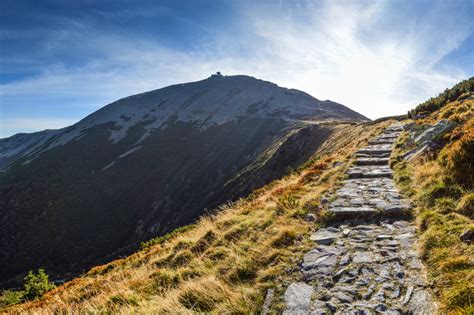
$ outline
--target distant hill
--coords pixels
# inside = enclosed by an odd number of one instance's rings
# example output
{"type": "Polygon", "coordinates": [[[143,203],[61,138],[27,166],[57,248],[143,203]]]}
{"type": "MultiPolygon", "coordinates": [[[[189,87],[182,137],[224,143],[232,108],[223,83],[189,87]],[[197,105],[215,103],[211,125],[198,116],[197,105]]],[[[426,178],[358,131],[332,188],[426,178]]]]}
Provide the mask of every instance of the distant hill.
{"type": "Polygon", "coordinates": [[[317,124],[330,121],[361,122],[369,119],[340,104],[329,101],[321,101],[301,91],[282,88],[272,83],[245,76],[230,76],[214,75],[202,81],[176,85],[124,98],[106,106],[73,125],[59,130],[49,130],[28,134],[18,134],[0,141],[0,277],[4,285],[11,284],[29,269],[45,267],[56,277],[72,275],[96,264],[136,249],[140,242],[192,222],[201,215],[223,203],[243,196],[304,163],[333,132],[332,124],[317,124]]]}

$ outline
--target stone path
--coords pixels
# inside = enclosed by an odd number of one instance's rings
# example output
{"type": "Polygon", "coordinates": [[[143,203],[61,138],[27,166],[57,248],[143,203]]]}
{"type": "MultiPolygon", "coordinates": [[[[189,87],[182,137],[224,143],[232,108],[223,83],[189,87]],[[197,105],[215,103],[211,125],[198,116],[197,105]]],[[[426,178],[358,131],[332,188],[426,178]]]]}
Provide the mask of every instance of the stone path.
{"type": "Polygon", "coordinates": [[[356,152],[356,162],[347,170],[348,178],[337,192],[337,198],[328,204],[328,210],[334,214],[337,223],[319,230],[310,237],[317,245],[306,254],[300,267],[301,281],[290,284],[285,293],[284,298],[286,306],[285,314],[434,314],[435,310],[422,271],[422,266],[415,250],[415,229],[412,223],[402,220],[410,209],[410,204],[399,195],[392,179],[392,172],[388,165],[389,158],[394,142],[402,130],[402,126],[394,125],[389,127],[379,136],[371,140],[368,146],[356,152]]]}

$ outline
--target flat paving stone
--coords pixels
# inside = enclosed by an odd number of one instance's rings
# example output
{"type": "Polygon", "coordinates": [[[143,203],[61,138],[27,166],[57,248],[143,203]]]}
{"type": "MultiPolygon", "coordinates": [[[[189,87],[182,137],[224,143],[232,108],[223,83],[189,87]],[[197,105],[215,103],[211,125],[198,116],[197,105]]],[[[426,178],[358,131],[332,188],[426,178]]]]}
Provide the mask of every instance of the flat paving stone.
{"type": "Polygon", "coordinates": [[[313,287],[305,283],[301,282],[297,282],[291,284],[287,289],[284,295],[284,299],[286,307],[286,309],[282,314],[304,314],[309,311],[310,308],[312,295],[314,291],[313,287]]]}
{"type": "Polygon", "coordinates": [[[329,210],[336,215],[353,215],[358,216],[356,215],[370,214],[374,214],[378,211],[374,208],[368,207],[336,207],[329,210]]]}
{"type": "Polygon", "coordinates": [[[393,177],[393,173],[391,169],[390,169],[388,165],[385,165],[381,166],[353,166],[348,169],[347,174],[350,179],[363,178],[381,178],[379,177],[391,178],[393,177]]]}
{"type": "Polygon", "coordinates": [[[335,240],[341,237],[342,235],[341,233],[331,232],[331,231],[327,229],[321,228],[321,229],[311,235],[310,238],[311,240],[316,242],[316,243],[324,245],[328,245],[330,244],[335,240]]]}

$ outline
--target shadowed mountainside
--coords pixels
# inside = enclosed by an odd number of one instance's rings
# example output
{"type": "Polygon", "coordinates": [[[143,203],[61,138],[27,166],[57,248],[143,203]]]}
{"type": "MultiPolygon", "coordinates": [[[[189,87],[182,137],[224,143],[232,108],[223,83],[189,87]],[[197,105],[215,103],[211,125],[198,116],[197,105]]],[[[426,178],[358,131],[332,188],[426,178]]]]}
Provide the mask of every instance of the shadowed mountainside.
{"type": "Polygon", "coordinates": [[[72,126],[58,130],[49,130],[31,134],[19,134],[0,141],[0,216],[0,278],[6,283],[30,269],[44,267],[56,277],[72,275],[96,264],[132,251],[140,242],[192,222],[208,209],[212,209],[225,202],[238,199],[255,189],[285,174],[289,169],[297,167],[307,160],[330,135],[333,128],[330,124],[315,124],[314,121],[364,121],[366,118],[339,104],[328,101],[320,101],[303,92],[281,88],[274,84],[245,76],[224,76],[214,75],[206,80],[173,86],[124,98],[101,109],[72,126]]]}

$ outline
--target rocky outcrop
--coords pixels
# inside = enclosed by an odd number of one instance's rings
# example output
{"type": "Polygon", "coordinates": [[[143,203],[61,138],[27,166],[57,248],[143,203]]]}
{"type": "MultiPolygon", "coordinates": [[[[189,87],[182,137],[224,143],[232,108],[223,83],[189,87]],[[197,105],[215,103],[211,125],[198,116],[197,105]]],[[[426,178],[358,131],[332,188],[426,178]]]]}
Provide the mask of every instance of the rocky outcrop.
{"type": "Polygon", "coordinates": [[[415,147],[404,154],[404,160],[411,160],[428,153],[432,152],[435,148],[439,147],[439,141],[441,141],[443,136],[455,128],[457,124],[455,122],[446,120],[441,120],[432,126],[421,126],[414,123],[405,126],[405,129],[410,132],[410,141],[415,147]]]}
{"type": "Polygon", "coordinates": [[[445,134],[452,130],[456,126],[456,122],[445,120],[441,120],[435,124],[436,125],[431,126],[415,138],[415,143],[420,146],[426,145],[430,142],[435,142],[439,140],[445,134]]]}

